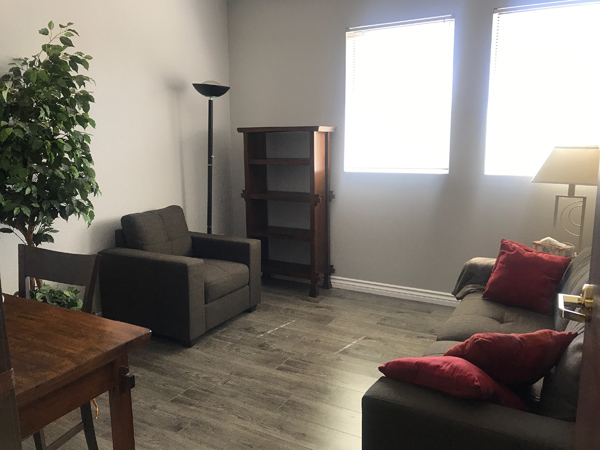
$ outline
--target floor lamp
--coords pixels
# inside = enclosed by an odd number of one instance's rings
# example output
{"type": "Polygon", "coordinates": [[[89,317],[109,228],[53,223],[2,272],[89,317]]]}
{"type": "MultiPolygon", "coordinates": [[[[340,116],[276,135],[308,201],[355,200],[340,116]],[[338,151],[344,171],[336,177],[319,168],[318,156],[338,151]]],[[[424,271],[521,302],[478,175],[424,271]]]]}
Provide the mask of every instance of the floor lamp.
{"type": "Polygon", "coordinates": [[[213,99],[223,95],[231,88],[212,81],[206,81],[202,83],[193,83],[193,86],[199,93],[208,98],[208,175],[207,198],[207,234],[212,234],[212,179],[213,157],[213,99]]]}
{"type": "Polygon", "coordinates": [[[581,250],[583,237],[586,206],[586,196],[575,196],[575,185],[598,185],[598,180],[600,157],[600,148],[595,146],[587,147],[555,147],[531,182],[539,183],[568,184],[568,195],[556,195],[553,228],[555,234],[559,224],[568,234],[578,238],[578,250],[581,250]],[[560,205],[561,201],[566,204],[561,210],[560,205]]]}

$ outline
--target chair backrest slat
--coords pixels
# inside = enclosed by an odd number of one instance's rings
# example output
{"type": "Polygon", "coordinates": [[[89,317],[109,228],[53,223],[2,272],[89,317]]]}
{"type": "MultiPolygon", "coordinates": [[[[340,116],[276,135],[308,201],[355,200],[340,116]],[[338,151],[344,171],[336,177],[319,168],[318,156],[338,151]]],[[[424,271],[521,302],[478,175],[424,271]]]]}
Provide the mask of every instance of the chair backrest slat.
{"type": "Polygon", "coordinates": [[[86,255],[65,253],[19,244],[19,296],[26,297],[27,293],[26,281],[27,277],[32,277],[68,285],[82,286],[85,288],[82,311],[91,313],[96,281],[99,267],[100,255],[86,255]]]}
{"type": "Polygon", "coordinates": [[[0,379],[2,380],[0,392],[0,448],[4,450],[21,450],[21,440],[17,406],[15,397],[14,384],[14,377],[12,373],[8,343],[8,337],[4,312],[4,305],[1,300],[2,296],[2,291],[0,285],[0,379]]]}

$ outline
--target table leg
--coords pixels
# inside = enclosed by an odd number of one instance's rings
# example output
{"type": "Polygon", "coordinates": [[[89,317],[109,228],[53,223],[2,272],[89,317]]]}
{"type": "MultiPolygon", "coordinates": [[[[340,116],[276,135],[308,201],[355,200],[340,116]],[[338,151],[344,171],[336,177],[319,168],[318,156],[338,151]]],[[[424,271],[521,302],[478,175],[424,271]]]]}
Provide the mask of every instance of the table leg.
{"type": "Polygon", "coordinates": [[[117,359],[114,364],[115,374],[117,381],[112,389],[109,390],[109,397],[113,446],[114,450],[135,450],[133,419],[131,389],[133,386],[133,379],[129,374],[128,359],[126,355],[117,359]]]}

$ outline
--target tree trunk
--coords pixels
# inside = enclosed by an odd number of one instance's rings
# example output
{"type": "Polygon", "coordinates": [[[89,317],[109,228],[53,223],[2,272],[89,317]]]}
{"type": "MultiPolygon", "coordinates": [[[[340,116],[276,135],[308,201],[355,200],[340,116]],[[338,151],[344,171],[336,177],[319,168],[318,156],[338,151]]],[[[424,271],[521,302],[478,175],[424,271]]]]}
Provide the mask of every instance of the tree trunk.
{"type": "MultiPolygon", "coordinates": [[[[34,231],[34,226],[31,225],[27,227],[19,227],[19,231],[23,234],[25,241],[27,245],[32,247],[36,247],[33,239],[34,231]]],[[[37,285],[37,289],[41,288],[43,284],[43,280],[38,278],[30,278],[29,283],[30,283],[29,288],[30,291],[35,290],[37,285]]]]}

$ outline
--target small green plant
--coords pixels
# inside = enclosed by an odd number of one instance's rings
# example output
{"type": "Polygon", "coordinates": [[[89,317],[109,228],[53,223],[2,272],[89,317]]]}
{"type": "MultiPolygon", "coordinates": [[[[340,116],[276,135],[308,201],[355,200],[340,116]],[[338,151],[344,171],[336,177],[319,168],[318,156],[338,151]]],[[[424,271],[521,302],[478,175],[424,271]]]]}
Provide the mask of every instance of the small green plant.
{"type": "Polygon", "coordinates": [[[76,296],[80,293],[77,289],[70,287],[66,290],[55,288],[46,284],[30,292],[32,298],[38,301],[46,303],[64,308],[76,310],[82,310],[83,301],[76,296]]]}

